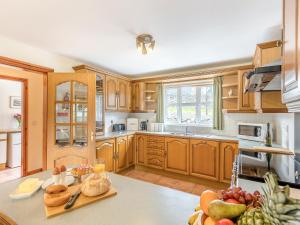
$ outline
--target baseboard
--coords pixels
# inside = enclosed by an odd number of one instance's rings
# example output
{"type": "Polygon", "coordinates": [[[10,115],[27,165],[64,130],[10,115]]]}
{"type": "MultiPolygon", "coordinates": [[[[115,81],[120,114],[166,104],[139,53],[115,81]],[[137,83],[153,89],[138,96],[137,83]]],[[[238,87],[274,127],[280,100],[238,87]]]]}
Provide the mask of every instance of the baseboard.
{"type": "Polygon", "coordinates": [[[26,174],[26,176],[32,175],[43,171],[43,169],[41,168],[37,169],[31,171],[28,171],[26,174]]]}

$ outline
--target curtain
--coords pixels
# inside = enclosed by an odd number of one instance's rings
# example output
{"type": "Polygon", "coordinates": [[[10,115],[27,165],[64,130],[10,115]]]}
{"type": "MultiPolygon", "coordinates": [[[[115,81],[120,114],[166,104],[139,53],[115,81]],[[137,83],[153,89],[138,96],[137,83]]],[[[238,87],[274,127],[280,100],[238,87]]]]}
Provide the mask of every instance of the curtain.
{"type": "Polygon", "coordinates": [[[163,106],[164,108],[163,99],[163,87],[161,83],[157,85],[157,99],[156,116],[156,122],[159,123],[163,123],[164,121],[164,110],[163,106]]]}
{"type": "Polygon", "coordinates": [[[223,122],[222,103],[222,81],[223,81],[222,77],[215,77],[213,80],[213,96],[214,100],[213,113],[213,129],[220,130],[224,129],[223,128],[223,122]]]}

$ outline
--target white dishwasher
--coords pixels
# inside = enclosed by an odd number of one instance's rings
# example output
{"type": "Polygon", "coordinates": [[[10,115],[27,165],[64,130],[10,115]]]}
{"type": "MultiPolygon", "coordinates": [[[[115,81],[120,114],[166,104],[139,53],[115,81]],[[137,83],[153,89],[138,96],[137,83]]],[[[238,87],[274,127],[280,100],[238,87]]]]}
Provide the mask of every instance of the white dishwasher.
{"type": "Polygon", "coordinates": [[[7,135],[6,133],[4,134],[0,134],[0,168],[4,169],[6,167],[7,159],[7,135]]]}
{"type": "Polygon", "coordinates": [[[21,142],[22,138],[21,137],[21,133],[10,133],[8,134],[7,145],[7,166],[11,168],[18,167],[22,166],[21,165],[21,154],[22,146],[21,142]]]}

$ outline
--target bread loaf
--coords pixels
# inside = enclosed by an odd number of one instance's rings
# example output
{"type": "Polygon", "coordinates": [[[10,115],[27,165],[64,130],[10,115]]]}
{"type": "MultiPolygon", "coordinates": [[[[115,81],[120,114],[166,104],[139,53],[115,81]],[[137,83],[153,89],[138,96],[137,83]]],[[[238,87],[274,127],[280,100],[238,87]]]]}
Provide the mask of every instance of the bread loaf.
{"type": "Polygon", "coordinates": [[[64,185],[51,185],[47,187],[46,192],[48,194],[57,194],[63,192],[65,192],[67,189],[68,188],[64,185]]]}
{"type": "Polygon", "coordinates": [[[44,202],[46,206],[50,207],[54,207],[59,206],[65,204],[69,200],[71,196],[70,192],[66,191],[55,194],[51,194],[45,193],[44,196],[44,202]]]}

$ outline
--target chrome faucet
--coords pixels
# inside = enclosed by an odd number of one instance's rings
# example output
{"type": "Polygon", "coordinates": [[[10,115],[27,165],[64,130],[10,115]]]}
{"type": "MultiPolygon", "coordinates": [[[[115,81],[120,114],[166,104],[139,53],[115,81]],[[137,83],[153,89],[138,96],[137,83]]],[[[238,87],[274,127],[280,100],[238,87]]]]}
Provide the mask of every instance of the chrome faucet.
{"type": "Polygon", "coordinates": [[[192,134],[192,132],[188,132],[188,130],[189,126],[186,126],[185,129],[185,135],[192,134]]]}

